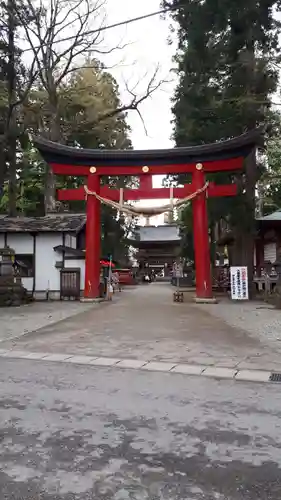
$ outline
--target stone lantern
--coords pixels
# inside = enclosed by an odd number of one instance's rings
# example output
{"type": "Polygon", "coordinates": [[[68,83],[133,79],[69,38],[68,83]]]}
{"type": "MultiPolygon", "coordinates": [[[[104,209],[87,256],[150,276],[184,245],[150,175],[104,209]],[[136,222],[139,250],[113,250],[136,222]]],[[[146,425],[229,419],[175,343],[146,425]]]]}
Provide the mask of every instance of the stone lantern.
{"type": "Polygon", "coordinates": [[[0,249],[0,276],[12,276],[14,275],[13,264],[15,256],[15,251],[9,247],[5,247],[5,248],[0,249]]]}
{"type": "Polygon", "coordinates": [[[0,249],[0,306],[18,306],[22,304],[26,299],[26,290],[22,285],[21,278],[15,276],[13,264],[15,259],[15,251],[9,247],[4,248],[0,249]]]}

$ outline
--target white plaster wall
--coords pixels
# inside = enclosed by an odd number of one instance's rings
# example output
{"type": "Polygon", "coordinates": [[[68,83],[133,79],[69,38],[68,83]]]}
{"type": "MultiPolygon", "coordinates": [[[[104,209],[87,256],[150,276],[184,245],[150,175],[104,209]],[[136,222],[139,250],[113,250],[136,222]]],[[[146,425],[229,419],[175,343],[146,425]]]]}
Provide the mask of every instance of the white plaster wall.
{"type": "MultiPolygon", "coordinates": [[[[62,260],[62,255],[54,251],[53,248],[58,245],[63,245],[62,233],[42,233],[36,236],[36,243],[35,266],[36,273],[35,280],[35,291],[37,292],[36,297],[45,299],[47,290],[51,291],[50,298],[56,299],[60,297],[60,271],[55,266],[56,262],[62,260]],[[41,291],[42,298],[40,295],[41,291]]],[[[11,234],[7,233],[7,244],[14,249],[16,254],[33,254],[33,236],[28,233],[15,233],[11,234]]],[[[23,286],[29,291],[33,291],[33,278],[22,278],[23,286]]],[[[4,246],[4,234],[0,234],[0,248],[4,246]]],[[[81,282],[84,288],[84,271],[81,270],[81,282]]],[[[71,267],[82,267],[75,263],[71,267]]]]}
{"type": "Polygon", "coordinates": [[[65,268],[80,268],[81,272],[80,273],[80,290],[82,291],[84,290],[85,280],[85,259],[74,259],[68,260],[66,256],[65,261],[65,268]]]}
{"type": "Polygon", "coordinates": [[[7,233],[7,245],[13,249],[14,249],[16,254],[33,254],[33,237],[31,234],[27,233],[7,233]]]}
{"type": "Polygon", "coordinates": [[[34,278],[32,277],[25,277],[27,278],[22,278],[22,284],[26,290],[30,291],[31,293],[33,289],[33,284],[34,278]]]}
{"type": "Polygon", "coordinates": [[[55,263],[61,260],[61,255],[53,250],[53,246],[62,245],[62,233],[41,233],[36,236],[36,256],[35,260],[36,272],[36,276],[35,291],[44,292],[47,290],[56,291],[60,291],[60,271],[55,267],[55,263]]]}
{"type": "Polygon", "coordinates": [[[69,234],[65,234],[65,245],[69,247],[71,247],[71,243],[70,238],[71,238],[69,234]]]}
{"type": "Polygon", "coordinates": [[[77,240],[76,236],[72,236],[72,235],[70,236],[71,246],[70,244],[71,248],[75,248],[76,250],[77,246],[77,240]]]}
{"type": "Polygon", "coordinates": [[[76,248],[77,244],[76,243],[76,237],[68,234],[66,234],[65,237],[65,245],[71,248],[76,248]]]}

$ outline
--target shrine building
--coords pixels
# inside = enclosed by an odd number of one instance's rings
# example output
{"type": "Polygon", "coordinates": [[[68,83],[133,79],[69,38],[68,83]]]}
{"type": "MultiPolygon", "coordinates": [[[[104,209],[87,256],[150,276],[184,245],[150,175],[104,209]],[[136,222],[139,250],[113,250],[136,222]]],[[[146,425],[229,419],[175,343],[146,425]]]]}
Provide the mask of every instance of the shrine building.
{"type": "Polygon", "coordinates": [[[173,224],[167,224],[159,226],[150,226],[138,227],[135,231],[131,239],[132,246],[138,250],[135,257],[138,262],[140,271],[141,272],[145,270],[154,271],[158,273],[162,272],[165,277],[171,276],[173,264],[180,252],[180,247],[181,239],[179,233],[179,228],[173,224]]]}

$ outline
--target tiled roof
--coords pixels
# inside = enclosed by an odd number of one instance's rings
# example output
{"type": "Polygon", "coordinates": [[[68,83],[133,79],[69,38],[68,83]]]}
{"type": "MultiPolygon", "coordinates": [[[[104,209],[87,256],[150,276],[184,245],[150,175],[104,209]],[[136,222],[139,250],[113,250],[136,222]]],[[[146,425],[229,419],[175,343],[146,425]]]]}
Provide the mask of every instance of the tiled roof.
{"type": "Polygon", "coordinates": [[[43,217],[11,217],[3,215],[0,215],[0,233],[11,232],[9,233],[16,232],[78,232],[84,225],[86,221],[86,214],[78,214],[62,213],[60,214],[50,214],[43,217]]]}
{"type": "Polygon", "coordinates": [[[178,226],[172,225],[163,225],[161,226],[148,226],[140,227],[135,231],[134,240],[142,242],[163,242],[167,241],[173,242],[180,241],[179,230],[178,226]]]}

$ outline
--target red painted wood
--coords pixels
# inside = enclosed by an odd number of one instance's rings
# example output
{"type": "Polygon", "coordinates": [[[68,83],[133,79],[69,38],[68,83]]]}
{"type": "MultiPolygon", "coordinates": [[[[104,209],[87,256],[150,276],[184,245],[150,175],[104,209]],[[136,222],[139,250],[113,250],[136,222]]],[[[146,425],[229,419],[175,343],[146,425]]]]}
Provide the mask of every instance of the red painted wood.
{"type": "Polygon", "coordinates": [[[58,175],[62,175],[77,176],[87,177],[90,173],[90,167],[88,166],[80,166],[70,165],[58,164],[50,163],[50,167],[51,166],[54,173],[58,175]]]}
{"type": "Polygon", "coordinates": [[[153,190],[153,184],[152,175],[148,174],[144,175],[141,175],[140,178],[140,190],[143,191],[150,191],[152,188],[153,190]]]}
{"type": "Polygon", "coordinates": [[[209,187],[208,188],[208,196],[211,197],[224,197],[233,196],[237,195],[238,189],[237,185],[236,184],[222,185],[215,185],[214,183],[210,183],[209,187]]]}
{"type": "MultiPolygon", "coordinates": [[[[208,224],[207,209],[206,192],[204,192],[197,196],[193,201],[193,224],[194,246],[196,277],[196,294],[197,298],[204,299],[212,297],[211,270],[210,257],[209,243],[208,224]]],[[[193,175],[193,184],[198,190],[205,185],[205,175],[203,170],[196,170],[193,175]]]]}
{"type": "MultiPolygon", "coordinates": [[[[95,196],[89,196],[87,202],[86,242],[85,269],[85,282],[84,297],[90,299],[99,297],[100,271],[100,203],[95,196]]],[[[93,174],[88,176],[88,189],[100,193],[100,179],[98,175],[93,174]]]]}
{"type": "MultiPolygon", "coordinates": [[[[123,197],[124,201],[134,201],[146,199],[170,199],[170,188],[154,188],[150,190],[136,189],[125,189],[123,197]]],[[[208,196],[213,197],[233,196],[237,194],[237,184],[223,185],[215,185],[214,183],[210,183],[208,190],[208,196]]],[[[79,188],[73,189],[66,189],[58,190],[58,198],[60,201],[77,200],[81,200],[85,199],[85,192],[83,187],[79,188]]],[[[192,193],[196,190],[192,184],[188,184],[183,187],[178,187],[174,188],[173,193],[174,198],[180,199],[185,197],[192,193]]],[[[120,197],[119,190],[110,188],[107,186],[103,186],[100,191],[102,196],[108,199],[119,202],[120,197]]]]}
{"type": "MultiPolygon", "coordinates": [[[[204,162],[204,172],[233,171],[242,169],[244,160],[243,157],[239,157],[230,159],[204,162]]],[[[176,164],[156,166],[149,166],[149,174],[154,175],[161,175],[183,173],[193,173],[196,169],[196,163],[190,163],[186,164],[182,164],[178,165],[176,164]]],[[[101,166],[97,168],[97,174],[102,175],[143,175],[142,168],[141,166],[125,166],[121,167],[107,166],[108,167],[101,166]]],[[[90,166],[80,166],[51,163],[54,174],[63,175],[87,176],[89,173],[90,166]]]]}
{"type": "Polygon", "coordinates": [[[65,189],[61,189],[57,190],[57,197],[59,201],[78,201],[85,200],[85,191],[83,187],[79,187],[81,188],[65,189]]]}

